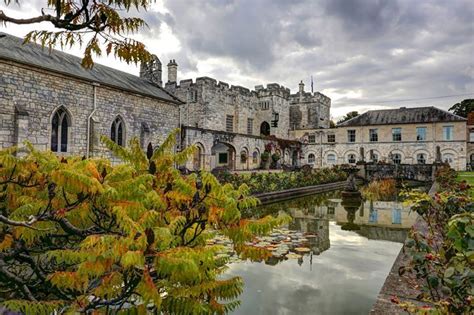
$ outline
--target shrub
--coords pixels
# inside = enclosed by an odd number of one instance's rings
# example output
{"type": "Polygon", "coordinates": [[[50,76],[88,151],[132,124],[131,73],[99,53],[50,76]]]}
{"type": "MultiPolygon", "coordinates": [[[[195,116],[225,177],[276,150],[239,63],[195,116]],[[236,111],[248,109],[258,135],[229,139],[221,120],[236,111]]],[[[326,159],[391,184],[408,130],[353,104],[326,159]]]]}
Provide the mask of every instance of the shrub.
{"type": "Polygon", "coordinates": [[[27,156],[17,158],[15,147],[0,151],[0,306],[26,314],[79,313],[116,313],[125,307],[129,313],[194,314],[227,313],[239,305],[237,298],[242,291],[242,279],[238,277],[225,278],[221,276],[227,260],[216,256],[218,247],[205,245],[215,229],[231,239],[237,252],[242,256],[258,259],[267,254],[244,245],[255,235],[265,233],[287,219],[267,217],[257,220],[241,220],[240,210],[255,206],[258,200],[248,196],[249,190],[245,185],[235,189],[230,185],[221,185],[212,174],[203,172],[186,176],[180,174],[172,165],[184,163],[193,149],[189,148],[177,154],[172,154],[174,134],[153,154],[145,155],[136,139],[126,148],[118,146],[109,139],[103,139],[105,143],[124,163],[113,167],[107,159],[87,159],[79,157],[57,157],[51,152],[36,151],[29,144],[27,156]]]}
{"type": "Polygon", "coordinates": [[[392,179],[383,179],[379,180],[372,181],[365,187],[361,188],[361,192],[364,198],[368,200],[375,201],[375,200],[382,201],[391,201],[395,199],[398,193],[396,186],[396,180],[392,179]]]}
{"type": "Polygon", "coordinates": [[[346,173],[337,167],[333,168],[313,169],[306,172],[295,172],[267,173],[257,172],[250,174],[239,174],[227,172],[218,175],[218,180],[222,183],[227,183],[231,184],[235,187],[246,184],[251,194],[257,194],[262,193],[309,186],[345,180],[347,177],[346,173]]]}
{"type": "Polygon", "coordinates": [[[432,305],[421,307],[410,302],[400,303],[403,308],[411,313],[450,314],[472,314],[473,309],[474,281],[474,206],[468,194],[468,186],[455,181],[456,173],[447,167],[443,167],[437,173],[437,180],[442,188],[433,198],[425,193],[413,191],[405,193],[414,210],[423,218],[427,225],[426,231],[412,230],[405,246],[412,259],[409,266],[405,266],[400,269],[401,274],[408,271],[415,273],[417,278],[423,279],[422,292],[418,298],[432,305]]]}

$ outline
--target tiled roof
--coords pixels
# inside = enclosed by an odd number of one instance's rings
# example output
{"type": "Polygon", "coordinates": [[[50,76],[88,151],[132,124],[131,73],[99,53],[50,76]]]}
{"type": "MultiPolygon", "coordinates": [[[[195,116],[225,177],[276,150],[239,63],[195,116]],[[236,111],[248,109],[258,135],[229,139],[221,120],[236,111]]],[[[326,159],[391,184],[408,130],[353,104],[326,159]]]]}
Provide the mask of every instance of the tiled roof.
{"type": "Polygon", "coordinates": [[[337,125],[341,127],[348,126],[362,126],[373,125],[396,124],[421,123],[446,122],[465,121],[467,120],[462,117],[440,109],[430,106],[432,107],[427,107],[407,108],[403,107],[395,109],[379,110],[375,110],[369,111],[344,122],[337,125]]]}
{"type": "Polygon", "coordinates": [[[148,96],[162,100],[178,104],[183,102],[162,88],[148,81],[137,76],[102,65],[95,63],[94,67],[90,70],[86,69],[81,66],[81,58],[56,50],[52,50],[50,54],[48,47],[43,49],[40,45],[33,43],[23,44],[23,39],[4,33],[0,32],[0,59],[9,60],[55,72],[89,81],[95,82],[120,89],[148,96]]]}

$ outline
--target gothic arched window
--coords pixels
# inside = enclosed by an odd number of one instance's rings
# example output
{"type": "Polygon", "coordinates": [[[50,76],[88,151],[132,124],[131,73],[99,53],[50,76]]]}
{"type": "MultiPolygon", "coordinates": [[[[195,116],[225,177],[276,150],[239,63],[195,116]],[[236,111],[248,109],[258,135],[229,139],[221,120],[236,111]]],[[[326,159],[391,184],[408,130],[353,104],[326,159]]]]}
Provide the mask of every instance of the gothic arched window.
{"type": "Polygon", "coordinates": [[[121,117],[117,117],[113,122],[111,128],[111,132],[110,137],[112,141],[121,146],[124,146],[125,142],[125,128],[124,123],[121,117]]]}
{"type": "Polygon", "coordinates": [[[315,155],[312,153],[311,152],[308,156],[308,163],[312,164],[315,163],[315,155]]]}
{"type": "Polygon", "coordinates": [[[56,111],[53,116],[51,123],[52,128],[51,133],[51,151],[56,152],[67,152],[68,146],[68,130],[71,125],[69,115],[63,107],[59,107],[56,111]]]}

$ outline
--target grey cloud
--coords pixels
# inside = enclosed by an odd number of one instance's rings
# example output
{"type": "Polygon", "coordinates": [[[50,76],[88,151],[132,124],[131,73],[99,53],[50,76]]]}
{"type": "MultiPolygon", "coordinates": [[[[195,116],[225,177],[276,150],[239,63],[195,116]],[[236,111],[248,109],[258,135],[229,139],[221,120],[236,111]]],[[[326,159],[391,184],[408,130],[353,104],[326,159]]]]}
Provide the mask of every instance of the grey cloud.
{"type": "MultiPolygon", "coordinates": [[[[232,84],[250,87],[270,82],[278,82],[296,91],[299,80],[304,80],[308,87],[310,75],[314,76],[316,90],[326,90],[335,93],[331,97],[357,91],[362,93],[362,99],[347,96],[333,102],[333,108],[355,105],[370,106],[374,101],[419,98],[455,94],[474,93],[474,6],[471,0],[428,0],[424,1],[402,0],[306,0],[292,1],[280,0],[164,0],[169,13],[162,14],[151,11],[138,13],[149,23],[150,29],[142,31],[146,39],[158,36],[160,27],[166,23],[181,43],[182,50],[172,56],[160,56],[164,64],[171,57],[178,61],[180,71],[184,76],[198,70],[197,63],[213,58],[233,61],[209,73],[200,73],[232,84]]],[[[403,106],[420,105],[436,105],[446,109],[463,98],[459,97],[435,101],[431,100],[403,104],[403,106]]],[[[385,106],[401,106],[401,104],[384,102],[385,106]]],[[[35,8],[46,1],[35,0],[35,8]]]]}

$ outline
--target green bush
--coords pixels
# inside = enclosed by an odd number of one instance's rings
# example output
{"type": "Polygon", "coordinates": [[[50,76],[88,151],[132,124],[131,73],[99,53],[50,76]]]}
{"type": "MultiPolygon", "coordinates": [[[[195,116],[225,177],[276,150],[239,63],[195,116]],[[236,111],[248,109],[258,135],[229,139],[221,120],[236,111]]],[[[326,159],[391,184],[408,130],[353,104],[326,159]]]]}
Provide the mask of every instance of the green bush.
{"type": "Polygon", "coordinates": [[[256,194],[283,190],[316,185],[340,181],[344,181],[347,177],[346,173],[336,167],[332,168],[313,169],[307,172],[293,172],[271,173],[251,173],[241,174],[226,172],[222,172],[217,175],[218,178],[221,183],[229,183],[236,187],[240,187],[240,185],[245,184],[248,186],[251,194],[256,194]]]}
{"type": "Polygon", "coordinates": [[[456,183],[456,173],[448,167],[444,167],[437,172],[437,181],[440,185],[440,192],[431,197],[425,193],[413,191],[405,194],[412,205],[412,210],[416,211],[424,220],[427,226],[426,231],[418,229],[412,230],[405,246],[412,259],[410,265],[401,267],[400,273],[411,272],[415,274],[417,278],[423,280],[422,293],[417,297],[430,305],[421,307],[409,302],[401,303],[395,299],[403,308],[411,313],[442,314],[473,314],[474,278],[474,206],[468,192],[469,187],[464,183],[456,183]]]}

